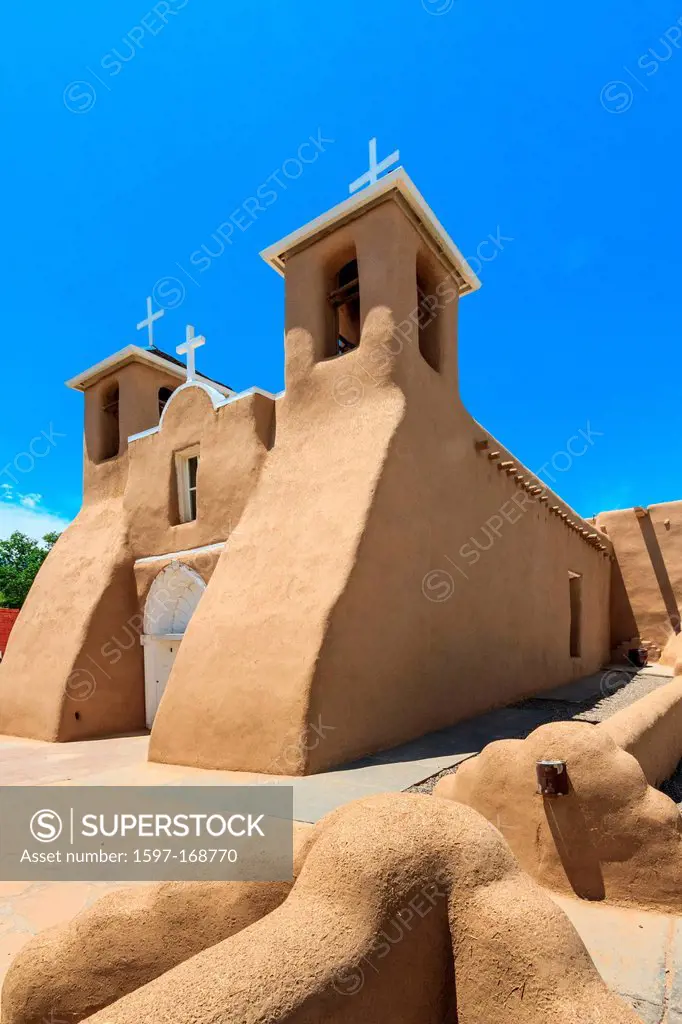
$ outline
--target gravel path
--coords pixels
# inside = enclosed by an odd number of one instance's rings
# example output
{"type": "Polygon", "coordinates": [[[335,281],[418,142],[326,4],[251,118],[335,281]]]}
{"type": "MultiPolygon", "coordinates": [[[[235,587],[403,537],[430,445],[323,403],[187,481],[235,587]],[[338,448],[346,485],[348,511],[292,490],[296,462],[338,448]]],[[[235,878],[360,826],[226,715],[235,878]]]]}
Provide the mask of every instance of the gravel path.
{"type": "Polygon", "coordinates": [[[634,676],[630,682],[620,688],[616,689],[620,684],[620,680],[626,673],[614,672],[605,673],[602,684],[603,690],[607,695],[589,709],[584,710],[574,716],[578,720],[582,720],[597,723],[607,719],[617,712],[671,681],[672,676],[638,675],[634,676]]]}
{"type": "MultiPolygon", "coordinates": [[[[671,676],[638,675],[622,670],[604,671],[600,687],[601,692],[595,697],[578,703],[555,699],[530,698],[511,706],[534,713],[528,732],[538,727],[537,713],[541,710],[543,722],[576,720],[596,724],[603,721],[671,680],[671,676]]],[[[454,765],[408,788],[407,792],[430,794],[440,779],[455,772],[458,766],[454,765]]],[[[682,804],[682,761],[676,774],[660,787],[678,804],[682,804]]]]}

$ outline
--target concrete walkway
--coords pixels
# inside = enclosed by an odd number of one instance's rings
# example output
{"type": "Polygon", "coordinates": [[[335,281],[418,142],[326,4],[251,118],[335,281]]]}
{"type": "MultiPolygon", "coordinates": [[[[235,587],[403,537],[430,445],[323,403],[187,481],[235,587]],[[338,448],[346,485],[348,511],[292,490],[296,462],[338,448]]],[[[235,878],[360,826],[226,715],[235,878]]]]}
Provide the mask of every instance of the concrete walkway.
{"type": "Polygon", "coordinates": [[[563,909],[580,935],[602,977],[609,988],[620,995],[634,1010],[645,1024],[682,1024],[682,919],[660,914],[620,908],[551,894],[556,903],[563,909]]]}

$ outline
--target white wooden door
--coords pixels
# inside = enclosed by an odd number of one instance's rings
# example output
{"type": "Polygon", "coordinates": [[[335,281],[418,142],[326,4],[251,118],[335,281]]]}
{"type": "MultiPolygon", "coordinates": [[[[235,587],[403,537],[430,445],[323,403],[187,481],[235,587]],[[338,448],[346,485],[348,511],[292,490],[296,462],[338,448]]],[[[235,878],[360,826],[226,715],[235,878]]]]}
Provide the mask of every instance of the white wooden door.
{"type": "Polygon", "coordinates": [[[145,687],[146,721],[147,728],[151,729],[156,714],[180,645],[180,639],[174,640],[150,638],[145,647],[145,687]]]}
{"type": "Polygon", "coordinates": [[[150,588],[145,604],[144,622],[145,630],[140,639],[144,647],[145,691],[145,715],[147,728],[151,728],[172,669],[179,647],[188,624],[206,588],[206,584],[201,576],[184,564],[174,560],[157,575],[150,588]]]}

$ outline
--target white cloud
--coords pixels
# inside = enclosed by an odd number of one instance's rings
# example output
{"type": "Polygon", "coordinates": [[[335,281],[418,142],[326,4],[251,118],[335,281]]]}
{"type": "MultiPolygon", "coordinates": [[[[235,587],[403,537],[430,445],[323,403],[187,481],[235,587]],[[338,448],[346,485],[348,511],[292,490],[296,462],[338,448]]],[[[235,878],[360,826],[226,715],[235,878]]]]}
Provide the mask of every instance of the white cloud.
{"type": "Polygon", "coordinates": [[[20,496],[20,504],[25,507],[31,509],[35,509],[42,499],[42,495],[35,493],[20,496]]]}
{"type": "MultiPolygon", "coordinates": [[[[0,539],[7,539],[13,532],[18,531],[39,541],[46,533],[63,531],[67,525],[69,521],[57,515],[44,511],[37,511],[31,507],[25,507],[5,501],[0,501],[0,539]]],[[[36,497],[30,495],[26,497],[36,497]]]]}

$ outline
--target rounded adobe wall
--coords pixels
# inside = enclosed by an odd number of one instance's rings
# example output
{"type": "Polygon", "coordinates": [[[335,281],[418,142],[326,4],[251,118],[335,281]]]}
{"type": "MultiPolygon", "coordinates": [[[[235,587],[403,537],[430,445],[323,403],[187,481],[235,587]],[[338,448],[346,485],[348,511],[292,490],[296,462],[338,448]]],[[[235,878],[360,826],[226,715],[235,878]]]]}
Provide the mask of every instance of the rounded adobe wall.
{"type": "Polygon", "coordinates": [[[654,907],[678,913],[682,910],[682,819],[674,802],[650,785],[636,759],[619,746],[604,727],[575,722],[542,725],[523,740],[506,740],[490,743],[478,756],[461,764],[455,774],[443,778],[436,786],[435,795],[463,803],[479,811],[500,829],[523,868],[543,886],[587,899],[654,907]],[[570,788],[566,796],[545,798],[537,794],[536,763],[547,758],[566,761],[570,788]]]}
{"type": "Polygon", "coordinates": [[[560,909],[521,871],[499,833],[471,809],[426,796],[401,794],[372,797],[341,807],[316,825],[305,862],[288,900],[257,923],[201,953],[88,1019],[94,1024],[202,1024],[218,1021],[356,1024],[365,1020],[383,1024],[440,1024],[457,1019],[475,1024],[504,1020],[508,1024],[604,1024],[638,1024],[637,1016],[606,988],[576,932],[560,909]]]}
{"type": "Polygon", "coordinates": [[[304,774],[309,746],[317,740],[306,730],[310,685],[329,614],[354,562],[370,498],[394,427],[402,412],[402,394],[396,389],[376,388],[371,416],[334,402],[330,369],[343,370],[338,360],[316,365],[305,394],[287,394],[278,402],[277,440],[266,459],[251,500],[223,552],[179,652],[151,733],[150,760],[285,774],[304,774]],[[221,701],[216,705],[216,685],[220,685],[221,701]]]}
{"type": "Polygon", "coordinates": [[[600,724],[597,728],[609,734],[620,747],[636,758],[650,786],[656,786],[670,776],[676,768],[682,755],[682,676],[677,676],[669,683],[655,690],[600,724]]]}
{"type": "MultiPolygon", "coordinates": [[[[67,924],[50,928],[38,934],[16,956],[5,979],[0,998],[0,1021],[4,1024],[42,1024],[46,1021],[66,1020],[76,1024],[191,957],[256,922],[281,904],[290,892],[294,882],[165,882],[110,892],[67,924]]],[[[295,874],[300,870],[313,827],[295,822],[294,842],[295,874]]]]}
{"type": "Polygon", "coordinates": [[[204,949],[211,946],[266,915],[287,897],[291,887],[289,883],[186,883],[168,882],[152,887],[119,890],[105,896],[67,925],[42,931],[20,951],[9,970],[2,989],[1,1024],[42,1024],[47,1020],[65,1020],[75,1024],[204,949]]]}
{"type": "Polygon", "coordinates": [[[117,641],[138,619],[127,523],[118,497],[87,504],[60,537],[40,569],[12,633],[10,644],[0,667],[0,732],[58,742],[137,730],[144,727],[144,698],[142,682],[142,656],[139,644],[117,641]]]}

